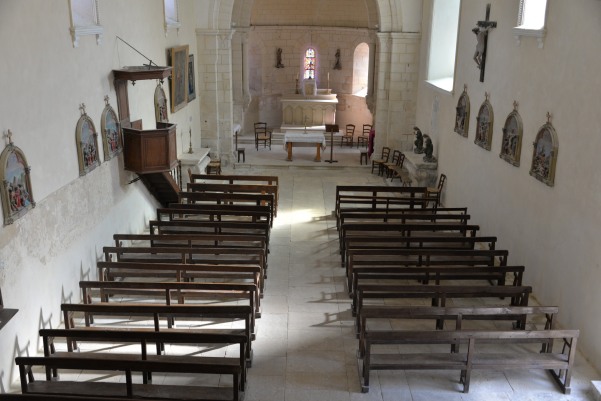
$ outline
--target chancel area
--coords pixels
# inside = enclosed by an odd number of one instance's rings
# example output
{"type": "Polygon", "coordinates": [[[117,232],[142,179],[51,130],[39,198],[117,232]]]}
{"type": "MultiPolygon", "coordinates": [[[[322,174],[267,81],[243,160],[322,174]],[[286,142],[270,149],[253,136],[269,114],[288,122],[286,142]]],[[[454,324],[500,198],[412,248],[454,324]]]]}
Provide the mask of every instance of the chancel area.
{"type": "Polygon", "coordinates": [[[345,0],[296,2],[289,0],[69,0],[3,0],[0,4],[0,42],[3,52],[0,162],[2,222],[0,229],[0,399],[120,399],[345,400],[597,400],[601,375],[599,235],[601,194],[595,172],[601,141],[598,128],[600,44],[586,39],[601,35],[600,0],[383,0],[345,0]]]}

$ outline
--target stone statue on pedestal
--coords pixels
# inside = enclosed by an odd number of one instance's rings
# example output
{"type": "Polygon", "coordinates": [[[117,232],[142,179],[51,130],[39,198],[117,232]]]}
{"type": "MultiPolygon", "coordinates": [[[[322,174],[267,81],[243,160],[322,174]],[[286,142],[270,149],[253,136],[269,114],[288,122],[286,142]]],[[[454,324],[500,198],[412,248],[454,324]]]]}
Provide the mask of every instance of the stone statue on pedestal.
{"type": "Polygon", "coordinates": [[[436,157],[433,156],[433,145],[431,140],[429,136],[425,134],[424,139],[425,137],[425,146],[424,150],[425,156],[423,157],[423,161],[426,162],[435,162],[437,161],[436,157]]]}
{"type": "Polygon", "coordinates": [[[424,153],[423,142],[423,136],[421,130],[416,126],[413,128],[415,133],[416,138],[414,142],[415,147],[414,149],[414,153],[419,154],[424,153]]]}

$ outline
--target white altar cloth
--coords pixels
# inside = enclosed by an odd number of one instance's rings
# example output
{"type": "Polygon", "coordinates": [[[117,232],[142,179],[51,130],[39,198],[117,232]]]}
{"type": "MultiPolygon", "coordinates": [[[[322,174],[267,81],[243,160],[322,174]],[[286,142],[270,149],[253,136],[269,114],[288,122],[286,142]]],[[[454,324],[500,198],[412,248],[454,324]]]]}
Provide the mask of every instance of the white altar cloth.
{"type": "Polygon", "coordinates": [[[309,133],[299,132],[285,132],[284,139],[284,148],[287,149],[287,144],[291,143],[295,144],[304,143],[311,145],[321,144],[322,149],[326,149],[326,141],[324,133],[315,133],[307,132],[309,133]]]}

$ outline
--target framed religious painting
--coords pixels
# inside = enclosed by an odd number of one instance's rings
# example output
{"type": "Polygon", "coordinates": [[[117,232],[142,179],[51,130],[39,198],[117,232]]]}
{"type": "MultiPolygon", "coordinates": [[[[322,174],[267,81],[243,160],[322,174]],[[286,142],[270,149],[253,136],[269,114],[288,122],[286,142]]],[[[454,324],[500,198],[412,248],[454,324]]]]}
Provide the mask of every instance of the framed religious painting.
{"type": "Polygon", "coordinates": [[[502,129],[503,134],[502,138],[501,151],[499,157],[516,167],[520,165],[521,146],[523,131],[522,119],[517,109],[518,104],[515,100],[513,104],[514,108],[513,111],[509,114],[502,129]]]}
{"type": "Polygon", "coordinates": [[[490,151],[491,149],[493,130],[494,115],[492,106],[489,101],[489,94],[485,92],[485,99],[480,108],[476,120],[477,124],[476,129],[476,134],[474,143],[483,148],[490,151]]]}
{"type": "Polygon", "coordinates": [[[155,111],[155,117],[157,122],[168,122],[168,112],[167,99],[161,83],[159,83],[155,89],[154,97],[155,111]]]}
{"type": "Polygon", "coordinates": [[[533,154],[530,175],[550,186],[554,186],[554,181],[556,166],[558,151],[558,141],[557,134],[551,123],[551,115],[547,112],[547,122],[539,130],[533,145],[533,154]]]}
{"type": "Polygon", "coordinates": [[[104,160],[109,160],[119,154],[123,149],[119,123],[116,113],[109,103],[109,97],[105,95],[105,107],[101,116],[101,129],[104,152],[104,160]]]}
{"type": "Polygon", "coordinates": [[[191,53],[188,57],[188,103],[196,98],[195,77],[194,59],[194,55],[191,53]]]}
{"type": "Polygon", "coordinates": [[[9,143],[0,155],[0,175],[2,179],[2,184],[0,188],[0,194],[4,218],[4,225],[12,224],[16,220],[24,215],[36,205],[33,198],[30,176],[30,167],[27,162],[24,154],[21,149],[15,146],[12,141],[12,134],[9,129],[7,135],[9,143]]]}
{"type": "Polygon", "coordinates": [[[184,45],[168,49],[168,56],[169,64],[172,68],[172,73],[170,78],[171,92],[171,112],[174,113],[185,106],[188,100],[188,52],[189,48],[188,45],[184,45]]]}
{"type": "Polygon", "coordinates": [[[464,85],[464,90],[459,99],[457,103],[456,109],[456,113],[455,126],[454,131],[464,137],[468,136],[469,127],[470,107],[470,102],[469,97],[467,93],[467,87],[468,86],[464,85]]]}
{"type": "Polygon", "coordinates": [[[84,104],[81,104],[80,109],[81,115],[76,126],[76,142],[79,165],[79,171],[80,177],[90,172],[95,168],[100,165],[98,145],[97,137],[98,135],[96,131],[92,120],[86,113],[84,104]]]}

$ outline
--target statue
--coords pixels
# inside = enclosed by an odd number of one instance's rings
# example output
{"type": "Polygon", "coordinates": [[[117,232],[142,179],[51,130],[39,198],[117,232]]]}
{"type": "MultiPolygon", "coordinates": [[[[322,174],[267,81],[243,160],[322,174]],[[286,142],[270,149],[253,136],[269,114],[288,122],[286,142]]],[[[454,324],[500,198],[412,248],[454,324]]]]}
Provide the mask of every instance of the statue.
{"type": "Polygon", "coordinates": [[[414,153],[419,154],[424,153],[423,142],[423,136],[421,130],[416,126],[413,128],[415,133],[416,138],[414,142],[415,147],[414,149],[414,153]]]}
{"type": "Polygon", "coordinates": [[[340,59],[341,55],[340,54],[340,49],[337,49],[337,51],[335,55],[336,60],[335,64],[333,68],[335,70],[340,70],[342,69],[340,59]]]}
{"type": "Polygon", "coordinates": [[[431,140],[429,136],[428,135],[424,135],[425,141],[425,146],[424,150],[425,156],[423,157],[423,161],[426,162],[435,162],[437,161],[436,157],[433,156],[433,145],[431,140]]]}
{"type": "Polygon", "coordinates": [[[279,48],[277,50],[277,61],[276,68],[284,68],[284,66],[282,63],[282,50],[283,49],[279,48]]]}

